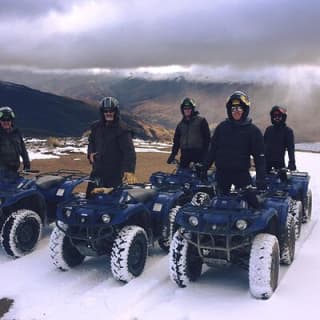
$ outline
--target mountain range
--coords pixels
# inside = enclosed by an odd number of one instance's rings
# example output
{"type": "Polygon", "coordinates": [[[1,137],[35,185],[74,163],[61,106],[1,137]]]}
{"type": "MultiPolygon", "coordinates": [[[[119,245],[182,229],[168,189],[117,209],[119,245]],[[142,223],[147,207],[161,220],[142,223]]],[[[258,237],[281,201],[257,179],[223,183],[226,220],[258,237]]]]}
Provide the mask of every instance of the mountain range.
{"type": "MultiPolygon", "coordinates": [[[[97,74],[87,73],[42,73],[22,71],[10,71],[1,69],[0,74],[0,79],[23,84],[42,91],[54,93],[56,95],[77,99],[78,106],[83,105],[90,119],[96,118],[96,110],[99,100],[104,96],[113,96],[119,99],[122,114],[129,117],[127,121],[135,121],[142,135],[157,136],[157,131],[162,132],[162,136],[170,136],[177,123],[181,119],[180,102],[184,97],[189,96],[195,100],[201,115],[206,117],[212,129],[226,117],[225,103],[228,96],[235,90],[243,90],[249,94],[251,101],[251,107],[250,116],[262,131],[270,124],[269,111],[273,105],[280,105],[288,108],[288,125],[294,129],[297,142],[313,142],[320,141],[320,130],[318,130],[318,102],[320,98],[320,85],[311,81],[305,81],[297,79],[288,79],[288,83],[264,82],[237,82],[227,81],[219,82],[202,79],[198,80],[189,78],[185,75],[173,75],[167,78],[157,79],[150,77],[133,76],[125,77],[118,74],[101,73],[97,74]]],[[[78,132],[84,129],[84,125],[78,125],[78,132]]],[[[43,106],[38,110],[43,110],[43,106]]]]}

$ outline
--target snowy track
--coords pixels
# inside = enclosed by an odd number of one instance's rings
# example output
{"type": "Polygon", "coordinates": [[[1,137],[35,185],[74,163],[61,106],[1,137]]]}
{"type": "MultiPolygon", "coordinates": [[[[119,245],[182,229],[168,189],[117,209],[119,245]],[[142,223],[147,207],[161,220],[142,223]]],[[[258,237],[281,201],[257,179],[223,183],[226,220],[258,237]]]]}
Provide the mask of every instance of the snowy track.
{"type": "Polygon", "coordinates": [[[281,266],[279,287],[270,300],[266,301],[254,300],[249,293],[247,272],[236,267],[220,269],[206,268],[198,281],[183,289],[179,288],[169,280],[167,256],[158,248],[152,249],[143,274],[127,284],[115,281],[110,270],[110,259],[104,257],[96,259],[88,259],[81,265],[67,272],[61,272],[54,267],[49,256],[48,244],[51,227],[44,230],[45,235],[34,252],[19,259],[13,260],[0,251],[0,297],[9,297],[15,300],[15,304],[3,319],[12,320],[55,320],[74,319],[81,320],[94,319],[123,320],[146,319],[177,320],[206,319],[260,319],[278,319],[280,314],[289,319],[313,318],[314,314],[318,313],[318,293],[320,289],[320,258],[318,247],[320,240],[320,227],[318,222],[320,183],[320,174],[318,170],[320,154],[297,153],[297,161],[299,169],[309,171],[312,177],[313,202],[312,219],[308,224],[304,224],[301,236],[297,243],[295,260],[290,267],[281,266]]]}

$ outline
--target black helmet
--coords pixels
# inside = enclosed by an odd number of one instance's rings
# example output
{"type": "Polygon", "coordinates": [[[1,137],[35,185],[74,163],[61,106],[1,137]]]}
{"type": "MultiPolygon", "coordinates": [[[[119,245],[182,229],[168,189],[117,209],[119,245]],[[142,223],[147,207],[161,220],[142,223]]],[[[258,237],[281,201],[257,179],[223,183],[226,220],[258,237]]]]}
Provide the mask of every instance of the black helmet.
{"type": "Polygon", "coordinates": [[[182,100],[180,107],[182,115],[183,113],[183,109],[186,108],[192,108],[192,113],[194,113],[196,106],[195,101],[194,103],[193,99],[187,97],[183,99],[183,102],[182,100]]]}
{"type": "Polygon", "coordinates": [[[228,98],[226,104],[227,112],[229,119],[233,119],[232,117],[231,108],[234,106],[239,106],[243,107],[244,112],[242,116],[242,119],[244,119],[248,116],[250,108],[250,102],[249,98],[247,94],[241,91],[234,91],[228,98]]]}
{"type": "Polygon", "coordinates": [[[11,120],[11,121],[15,119],[15,115],[12,109],[13,108],[11,108],[7,106],[3,106],[5,107],[0,107],[0,120],[11,120]]]}
{"type": "Polygon", "coordinates": [[[100,111],[104,119],[103,113],[108,112],[108,111],[115,112],[115,119],[118,119],[119,117],[120,112],[119,109],[119,102],[116,98],[112,97],[105,97],[101,100],[100,105],[100,111]]]}
{"type": "Polygon", "coordinates": [[[283,124],[286,122],[287,116],[287,109],[283,107],[275,105],[275,106],[272,107],[270,112],[270,116],[272,124],[283,124]],[[277,117],[277,115],[280,119],[279,121],[275,121],[275,117],[277,117]]]}

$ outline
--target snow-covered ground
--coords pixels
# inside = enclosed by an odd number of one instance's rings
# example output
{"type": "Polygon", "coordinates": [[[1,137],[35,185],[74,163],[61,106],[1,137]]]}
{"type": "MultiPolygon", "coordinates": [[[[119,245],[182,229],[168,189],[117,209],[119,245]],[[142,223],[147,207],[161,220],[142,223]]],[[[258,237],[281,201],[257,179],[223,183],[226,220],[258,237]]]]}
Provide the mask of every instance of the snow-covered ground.
{"type": "Polygon", "coordinates": [[[289,267],[281,266],[280,280],[278,289],[270,299],[265,301],[253,299],[249,293],[247,272],[236,267],[221,269],[205,269],[199,281],[183,289],[179,288],[169,280],[167,256],[157,247],[151,250],[144,273],[138,278],[126,284],[115,281],[111,274],[108,258],[88,259],[83,264],[68,272],[61,272],[54,267],[49,256],[48,244],[51,229],[47,228],[45,234],[36,251],[22,258],[14,260],[0,252],[0,297],[8,297],[15,300],[14,305],[3,318],[9,320],[58,320],[71,319],[84,320],[93,319],[97,320],[172,319],[182,320],[231,319],[243,320],[258,319],[318,319],[320,283],[320,256],[318,246],[320,242],[320,226],[317,222],[320,209],[320,175],[319,171],[320,161],[320,154],[296,152],[297,164],[300,171],[308,171],[311,176],[311,186],[313,193],[313,206],[312,221],[303,226],[302,234],[297,244],[295,262],[289,267]]]}
{"type": "MultiPolygon", "coordinates": [[[[60,156],[66,155],[74,153],[82,153],[86,154],[87,150],[87,138],[75,139],[77,138],[71,138],[59,139],[59,146],[53,147],[49,147],[46,139],[37,139],[33,138],[31,139],[26,139],[25,138],[30,160],[39,159],[47,159],[60,158],[60,156]]],[[[134,143],[136,152],[152,152],[171,153],[167,150],[172,146],[170,144],[157,142],[151,142],[138,139],[134,139],[134,143]]]]}

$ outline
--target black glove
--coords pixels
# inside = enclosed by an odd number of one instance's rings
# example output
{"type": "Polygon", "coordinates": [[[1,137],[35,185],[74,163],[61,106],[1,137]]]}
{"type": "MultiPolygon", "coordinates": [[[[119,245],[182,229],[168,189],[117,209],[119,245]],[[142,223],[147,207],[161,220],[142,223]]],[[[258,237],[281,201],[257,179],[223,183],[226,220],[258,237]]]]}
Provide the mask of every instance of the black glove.
{"type": "Polygon", "coordinates": [[[288,168],[290,171],[295,171],[296,170],[296,166],[295,163],[290,163],[289,161],[288,168]]]}
{"type": "Polygon", "coordinates": [[[167,164],[171,164],[175,159],[175,155],[174,154],[170,154],[170,155],[167,160],[167,164]]]}
{"type": "Polygon", "coordinates": [[[256,182],[256,186],[258,190],[266,190],[267,188],[267,184],[265,180],[257,180],[256,182]]]}
{"type": "Polygon", "coordinates": [[[31,164],[28,163],[24,164],[23,169],[23,171],[29,171],[30,169],[30,165],[31,164]]]}

